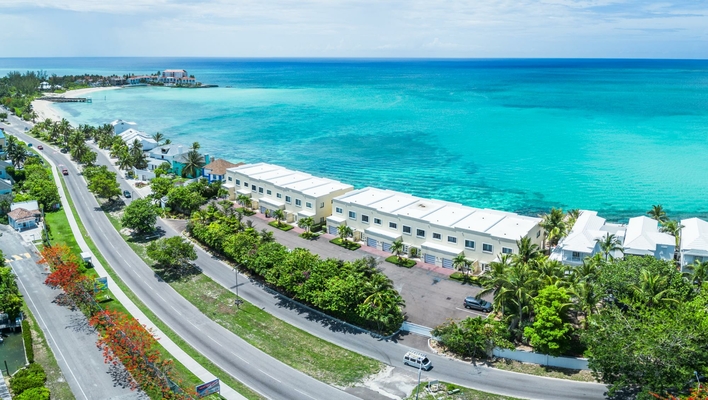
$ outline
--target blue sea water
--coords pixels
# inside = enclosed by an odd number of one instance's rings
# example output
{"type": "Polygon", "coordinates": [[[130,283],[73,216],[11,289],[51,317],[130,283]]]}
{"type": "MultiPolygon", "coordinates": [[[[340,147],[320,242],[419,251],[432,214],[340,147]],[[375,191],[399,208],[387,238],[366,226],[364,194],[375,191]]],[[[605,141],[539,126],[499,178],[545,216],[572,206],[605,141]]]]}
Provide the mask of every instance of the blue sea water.
{"type": "Polygon", "coordinates": [[[610,220],[622,220],[645,213],[653,204],[663,204],[672,218],[708,214],[708,61],[684,60],[287,60],[123,58],[0,59],[0,75],[12,70],[44,70],[55,74],[98,73],[103,74],[148,73],[167,68],[185,68],[201,82],[221,85],[216,89],[132,88],[94,93],[92,104],[64,104],[57,107],[73,123],[101,124],[120,118],[137,122],[141,130],[164,133],[175,142],[189,144],[199,140],[205,153],[235,161],[269,162],[350,183],[357,187],[374,186],[481,207],[488,207],[534,215],[553,207],[595,209],[610,220]]]}

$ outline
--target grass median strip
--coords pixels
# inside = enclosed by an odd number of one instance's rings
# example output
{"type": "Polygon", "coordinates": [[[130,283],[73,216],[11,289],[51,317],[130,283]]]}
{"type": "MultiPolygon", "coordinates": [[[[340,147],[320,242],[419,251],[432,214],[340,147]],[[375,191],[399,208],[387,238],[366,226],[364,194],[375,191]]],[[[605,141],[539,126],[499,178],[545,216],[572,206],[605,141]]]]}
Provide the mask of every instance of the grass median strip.
{"type": "Polygon", "coordinates": [[[417,388],[414,388],[411,394],[406,400],[418,399],[423,400],[447,399],[466,400],[522,400],[517,398],[494,394],[480,391],[444,382],[440,382],[430,388],[430,391],[426,390],[427,383],[421,383],[417,388]]]}
{"type": "MultiPolygon", "coordinates": [[[[64,193],[74,214],[77,218],[77,223],[79,230],[84,237],[88,246],[96,257],[116,283],[133,303],[168,337],[199,364],[217,377],[222,382],[250,400],[258,400],[264,398],[219,368],[200,353],[183,340],[166,325],[142,303],[132,291],[127,287],[113,270],[92,241],[78,215],[72,199],[64,185],[64,193]]],[[[200,380],[178,361],[174,359],[174,367],[178,377],[183,385],[193,387],[204,382],[200,380]]],[[[61,226],[69,224],[62,209],[60,213],[64,214],[63,219],[59,218],[56,222],[61,226]]],[[[160,345],[160,352],[164,358],[172,359],[169,353],[160,345]]],[[[79,251],[72,234],[70,234],[71,239],[76,247],[71,248],[79,251]]],[[[118,302],[111,302],[109,308],[117,307],[118,302]]],[[[221,398],[217,395],[212,395],[206,398],[221,398]]],[[[123,311],[128,312],[120,305],[123,311]]],[[[96,275],[95,271],[91,269],[94,275],[96,275]]]]}
{"type": "MultiPolygon", "coordinates": [[[[242,338],[255,347],[286,364],[307,374],[323,382],[342,387],[352,385],[379,371],[383,366],[380,362],[340,347],[297,328],[246,302],[238,308],[234,306],[236,298],[235,294],[203,274],[199,274],[168,282],[176,291],[211,319],[242,338]]],[[[154,262],[147,257],[145,249],[146,243],[138,243],[131,241],[130,237],[122,235],[130,246],[148,265],[153,266],[154,262]]],[[[119,232],[122,227],[115,215],[106,214],[119,232]]]]}

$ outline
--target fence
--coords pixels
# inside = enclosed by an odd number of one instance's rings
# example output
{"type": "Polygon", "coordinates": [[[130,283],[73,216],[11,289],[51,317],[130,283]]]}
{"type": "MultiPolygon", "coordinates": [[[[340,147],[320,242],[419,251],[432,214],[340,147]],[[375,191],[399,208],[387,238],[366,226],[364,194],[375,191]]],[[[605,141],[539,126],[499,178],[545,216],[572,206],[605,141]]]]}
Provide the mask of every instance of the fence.
{"type": "Polygon", "coordinates": [[[588,364],[588,360],[583,358],[561,357],[550,356],[538,353],[520,350],[511,350],[495,348],[493,351],[493,356],[529,363],[533,363],[553,367],[580,370],[589,370],[588,364]]]}

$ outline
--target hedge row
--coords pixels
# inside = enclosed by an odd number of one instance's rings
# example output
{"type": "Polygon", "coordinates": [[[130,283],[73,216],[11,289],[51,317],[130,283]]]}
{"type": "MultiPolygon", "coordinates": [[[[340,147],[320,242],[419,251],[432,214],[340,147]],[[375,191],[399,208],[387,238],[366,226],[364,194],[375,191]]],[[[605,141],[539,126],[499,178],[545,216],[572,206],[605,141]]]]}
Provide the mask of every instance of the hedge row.
{"type": "Polygon", "coordinates": [[[25,348],[26,356],[29,363],[34,363],[34,357],[32,337],[29,322],[26,320],[22,320],[22,330],[23,340],[25,348]]]}
{"type": "Polygon", "coordinates": [[[10,380],[10,388],[16,399],[25,392],[29,392],[25,397],[26,398],[36,398],[34,397],[27,397],[34,392],[30,392],[29,391],[33,389],[43,388],[46,381],[46,374],[41,365],[33,363],[17,372],[10,380]]]}

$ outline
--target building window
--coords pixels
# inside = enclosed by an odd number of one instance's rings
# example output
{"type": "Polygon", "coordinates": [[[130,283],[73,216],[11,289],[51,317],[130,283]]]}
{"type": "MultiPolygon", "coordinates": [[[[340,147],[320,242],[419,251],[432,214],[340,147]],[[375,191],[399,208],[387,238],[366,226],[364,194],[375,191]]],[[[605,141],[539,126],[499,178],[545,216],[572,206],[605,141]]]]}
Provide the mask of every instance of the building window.
{"type": "Polygon", "coordinates": [[[448,236],[447,239],[448,242],[451,243],[456,244],[457,242],[457,238],[452,236],[448,236]]]}
{"type": "Polygon", "coordinates": [[[539,238],[541,233],[540,229],[539,231],[538,229],[536,236],[536,238],[539,238]]]}
{"type": "Polygon", "coordinates": [[[374,218],[374,224],[379,225],[383,224],[382,223],[381,219],[377,218],[374,218]]]}
{"type": "Polygon", "coordinates": [[[244,182],[244,187],[248,188],[249,186],[250,185],[246,182],[244,182]]]}
{"type": "Polygon", "coordinates": [[[493,251],[493,246],[490,244],[483,243],[483,252],[492,253],[493,251]]]}
{"type": "MultiPolygon", "coordinates": [[[[240,186],[241,184],[240,180],[238,179],[235,180],[236,185],[240,186]]],[[[231,179],[230,177],[229,179],[231,179]]]]}
{"type": "Polygon", "coordinates": [[[228,181],[232,181],[232,177],[228,177],[228,181]]]}
{"type": "Polygon", "coordinates": [[[572,252],[572,260],[579,260],[580,258],[580,253],[578,252],[572,252]]]}
{"type": "Polygon", "coordinates": [[[393,222],[389,222],[389,228],[393,229],[397,229],[397,224],[393,222]]]}
{"type": "Polygon", "coordinates": [[[425,236],[425,230],[417,229],[416,232],[416,236],[422,238],[426,237],[425,236]]]}
{"type": "Polygon", "coordinates": [[[403,233],[406,234],[410,235],[411,233],[411,227],[407,226],[403,226],[402,229],[403,233]]]}
{"type": "Polygon", "coordinates": [[[339,207],[336,207],[335,210],[336,213],[341,214],[343,213],[343,209],[339,207]]]}
{"type": "Polygon", "coordinates": [[[285,199],[286,203],[290,204],[291,202],[291,197],[289,196],[285,196],[285,199]]]}
{"type": "Polygon", "coordinates": [[[306,207],[311,209],[312,207],[312,203],[310,202],[306,202],[306,207]]]}
{"type": "Polygon", "coordinates": [[[514,251],[510,248],[502,247],[502,253],[505,254],[512,254],[513,252],[514,251]]]}
{"type": "Polygon", "coordinates": [[[276,193],[276,197],[278,198],[282,198],[282,194],[280,193],[276,193]]]}
{"type": "Polygon", "coordinates": [[[348,214],[350,219],[356,220],[356,212],[351,211],[350,210],[348,214]]]}
{"type": "Polygon", "coordinates": [[[301,207],[302,205],[302,204],[300,199],[296,199],[295,202],[296,206],[301,207]]]}
{"type": "Polygon", "coordinates": [[[362,214],[361,219],[363,223],[367,223],[368,225],[369,221],[369,216],[367,215],[363,215],[362,214]]]}
{"type": "Polygon", "coordinates": [[[471,249],[474,250],[475,248],[475,242],[471,240],[465,240],[465,248],[471,249]]]}
{"type": "Polygon", "coordinates": [[[272,195],[272,191],[271,190],[267,190],[266,193],[268,195],[272,195]]]}
{"type": "Polygon", "coordinates": [[[324,208],[325,204],[326,203],[322,202],[320,204],[320,208],[324,208]]]}
{"type": "Polygon", "coordinates": [[[262,187],[259,187],[259,193],[263,194],[264,190],[262,187]]]}
{"type": "Polygon", "coordinates": [[[440,240],[441,240],[441,234],[439,233],[433,233],[432,235],[433,239],[440,240]]]}
{"type": "Polygon", "coordinates": [[[252,192],[256,192],[257,190],[257,186],[255,185],[251,185],[252,191],[252,192]]]}

